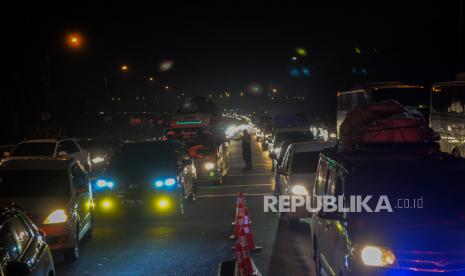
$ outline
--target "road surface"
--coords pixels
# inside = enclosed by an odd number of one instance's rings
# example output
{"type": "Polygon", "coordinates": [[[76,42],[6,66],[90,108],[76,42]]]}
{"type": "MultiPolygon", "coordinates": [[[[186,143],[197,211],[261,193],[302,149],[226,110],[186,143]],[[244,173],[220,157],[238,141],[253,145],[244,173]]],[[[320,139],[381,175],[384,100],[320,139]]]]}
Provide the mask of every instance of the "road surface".
{"type": "Polygon", "coordinates": [[[273,175],[271,171],[271,163],[266,154],[260,150],[258,143],[253,143],[253,154],[254,168],[252,172],[246,173],[242,172],[243,164],[241,156],[241,148],[239,142],[233,142],[230,147],[231,163],[231,171],[221,186],[206,184],[199,184],[197,201],[187,206],[186,213],[182,219],[167,219],[127,218],[123,221],[112,221],[96,218],[93,237],[81,243],[81,258],[75,263],[62,263],[60,259],[56,259],[57,275],[216,275],[219,263],[233,258],[231,247],[235,244],[229,237],[232,231],[231,223],[234,217],[237,192],[244,192],[251,217],[253,230],[257,245],[264,247],[261,251],[253,254],[252,258],[263,275],[308,275],[313,269],[310,253],[310,238],[304,224],[299,231],[290,230],[285,222],[276,214],[263,212],[263,195],[272,194],[273,175]]]}

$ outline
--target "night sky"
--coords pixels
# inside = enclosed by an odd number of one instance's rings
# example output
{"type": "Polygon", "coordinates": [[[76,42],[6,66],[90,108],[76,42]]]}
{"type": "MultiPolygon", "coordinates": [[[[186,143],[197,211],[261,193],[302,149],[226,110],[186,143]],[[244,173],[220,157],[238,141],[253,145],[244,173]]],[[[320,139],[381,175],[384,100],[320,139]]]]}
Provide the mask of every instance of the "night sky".
{"type": "Polygon", "coordinates": [[[218,1],[214,4],[200,1],[170,1],[168,5],[151,2],[120,5],[112,3],[105,6],[81,3],[77,6],[67,5],[13,8],[3,13],[3,59],[7,73],[2,75],[2,99],[20,107],[31,94],[37,99],[35,109],[57,104],[55,95],[67,93],[85,98],[125,95],[136,88],[148,90],[146,81],[149,76],[155,76],[158,89],[169,84],[174,93],[184,93],[189,96],[245,91],[253,83],[258,83],[266,90],[277,86],[283,94],[305,95],[310,103],[317,98],[327,106],[332,104],[335,90],[348,88],[359,82],[396,80],[427,85],[433,82],[453,79],[458,69],[458,36],[459,0],[446,1],[377,1],[370,4],[365,1],[328,1],[323,5],[306,1],[247,1],[218,1]],[[298,60],[298,66],[309,68],[311,76],[291,77],[290,71],[293,64],[291,60],[297,47],[304,47],[309,55],[298,60]],[[64,44],[66,33],[81,32],[86,42],[81,50],[71,50],[64,44]],[[174,66],[168,72],[159,72],[159,63],[168,60],[174,61],[174,66]],[[352,73],[352,68],[366,68],[367,75],[357,76],[352,73]],[[109,95],[102,95],[106,76],[109,87],[109,95]],[[126,63],[130,69],[126,74],[122,74],[119,67],[126,63]],[[359,55],[355,51],[356,47],[362,51],[359,55]]]}

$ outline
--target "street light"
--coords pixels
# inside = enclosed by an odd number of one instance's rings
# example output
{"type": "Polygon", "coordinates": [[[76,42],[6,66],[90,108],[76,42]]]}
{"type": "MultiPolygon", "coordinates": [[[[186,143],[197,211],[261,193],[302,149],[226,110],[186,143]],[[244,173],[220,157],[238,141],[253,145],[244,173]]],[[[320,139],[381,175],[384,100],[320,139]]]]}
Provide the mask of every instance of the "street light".
{"type": "Polygon", "coordinates": [[[275,88],[273,88],[272,91],[273,93],[277,93],[279,91],[275,88]]]}
{"type": "Polygon", "coordinates": [[[119,68],[124,72],[128,71],[128,69],[129,69],[127,65],[123,65],[119,68]]]}
{"type": "Polygon", "coordinates": [[[150,81],[154,81],[154,77],[149,77],[148,80],[150,81]]]}
{"type": "Polygon", "coordinates": [[[84,40],[81,34],[77,33],[70,33],[72,34],[68,34],[66,38],[66,44],[71,48],[78,49],[82,47],[83,45],[83,40],[84,40]]]}

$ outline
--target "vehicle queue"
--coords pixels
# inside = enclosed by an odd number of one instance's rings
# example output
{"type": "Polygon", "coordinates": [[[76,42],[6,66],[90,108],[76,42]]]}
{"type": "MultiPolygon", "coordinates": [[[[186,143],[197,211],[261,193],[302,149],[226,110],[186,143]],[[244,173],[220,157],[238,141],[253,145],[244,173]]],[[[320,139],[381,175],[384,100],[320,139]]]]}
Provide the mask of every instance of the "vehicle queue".
{"type": "MultiPolygon", "coordinates": [[[[359,109],[368,106],[375,116],[352,121],[345,119],[339,128],[359,129],[358,133],[339,132],[339,142],[320,140],[310,127],[297,126],[274,129],[268,139],[267,130],[256,129],[262,143],[268,143],[264,149],[269,148],[275,175],[274,192],[278,195],[301,195],[313,197],[328,195],[349,197],[353,195],[386,195],[398,198],[420,198],[436,204],[422,210],[408,210],[397,215],[317,212],[283,213],[292,228],[301,220],[310,224],[313,254],[317,275],[399,275],[445,273],[461,275],[465,272],[465,254],[462,247],[463,227],[462,177],[465,167],[459,145],[450,148],[447,134],[457,129],[464,106],[460,99],[464,81],[433,85],[431,101],[431,117],[445,122],[446,115],[438,116],[438,111],[444,111],[454,123],[431,124],[432,130],[421,112],[410,111],[412,106],[404,107],[396,102],[382,106],[396,106],[403,112],[379,115],[379,102],[369,100],[362,105],[352,105],[350,110],[344,112],[344,116],[356,116],[359,109]],[[448,102],[449,106],[440,110],[436,109],[436,96],[441,96],[441,106],[448,102]],[[431,136],[421,136],[419,130],[429,129],[431,136]],[[410,124],[399,129],[398,122],[410,124]],[[382,128],[392,123],[396,127],[382,128]],[[434,135],[438,131],[444,139],[434,135]],[[373,131],[380,136],[369,136],[373,131]],[[367,124],[353,124],[361,121],[367,124]]],[[[227,174],[224,162],[217,157],[218,147],[202,149],[213,162],[211,167],[199,162],[199,154],[192,156],[192,144],[185,144],[207,127],[191,127],[199,122],[190,120],[188,128],[182,127],[182,139],[167,139],[180,133],[170,128],[165,133],[165,139],[139,141],[111,142],[112,146],[103,154],[92,157],[78,139],[54,138],[27,140],[19,144],[6,154],[0,165],[0,184],[2,188],[0,222],[1,244],[10,244],[19,252],[1,252],[1,272],[19,271],[24,274],[55,271],[49,250],[62,252],[65,260],[74,262],[79,256],[79,242],[92,236],[94,216],[133,211],[182,216],[187,204],[195,202],[199,170],[214,171],[210,176],[216,184],[221,184],[221,178],[227,174]],[[42,248],[43,256],[37,258],[35,263],[26,262],[24,257],[29,248],[24,245],[42,248]],[[104,169],[94,178],[89,178],[93,165],[104,162],[104,169]],[[39,183],[43,189],[32,188],[39,183]]],[[[369,87],[374,91],[381,91],[387,86],[384,82],[379,88],[369,87]]],[[[352,98],[359,97],[356,93],[343,93],[338,95],[350,94],[352,98]]],[[[404,88],[420,87],[399,85],[404,88]]]]}

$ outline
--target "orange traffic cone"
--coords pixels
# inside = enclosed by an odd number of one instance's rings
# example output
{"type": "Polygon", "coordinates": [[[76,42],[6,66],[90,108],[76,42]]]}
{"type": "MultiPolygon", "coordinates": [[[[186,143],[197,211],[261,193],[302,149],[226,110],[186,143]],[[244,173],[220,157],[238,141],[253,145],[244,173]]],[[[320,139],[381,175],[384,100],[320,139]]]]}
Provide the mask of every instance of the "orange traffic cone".
{"type": "Polygon", "coordinates": [[[247,240],[247,245],[249,250],[253,251],[257,251],[262,249],[262,247],[256,246],[253,235],[250,225],[249,216],[247,208],[245,208],[244,214],[243,223],[242,227],[247,240]]]}
{"type": "Polygon", "coordinates": [[[242,255],[242,249],[240,243],[238,242],[240,241],[236,242],[235,251],[235,270],[239,272],[237,273],[240,275],[245,275],[244,264],[243,258],[242,255]]]}

